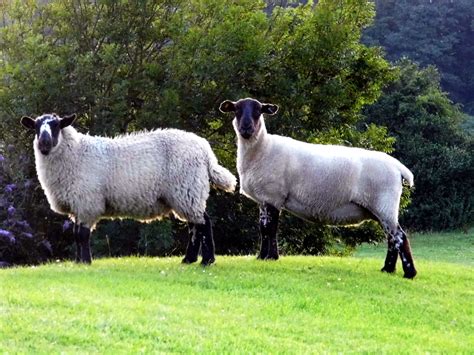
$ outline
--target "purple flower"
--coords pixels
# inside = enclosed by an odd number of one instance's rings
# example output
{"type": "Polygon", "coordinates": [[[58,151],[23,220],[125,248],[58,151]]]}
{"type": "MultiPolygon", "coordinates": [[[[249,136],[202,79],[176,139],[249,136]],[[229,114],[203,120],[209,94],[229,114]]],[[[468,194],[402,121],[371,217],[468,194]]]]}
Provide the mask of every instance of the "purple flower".
{"type": "Polygon", "coordinates": [[[0,154],[0,162],[6,161],[5,160],[4,156],[0,154]]]}
{"type": "Polygon", "coordinates": [[[15,210],[14,206],[11,205],[7,210],[9,216],[11,216],[15,213],[16,209],[15,210]]]}
{"type": "Polygon", "coordinates": [[[12,235],[10,231],[2,229],[0,229],[0,236],[7,237],[11,236],[12,235]]]}
{"type": "Polygon", "coordinates": [[[69,229],[72,223],[68,220],[65,220],[63,224],[63,232],[64,232],[69,229]]]}
{"type": "Polygon", "coordinates": [[[23,221],[18,221],[17,220],[16,225],[24,228],[28,228],[30,227],[29,223],[25,220],[21,220],[23,221]]]}
{"type": "Polygon", "coordinates": [[[16,188],[16,184],[13,183],[11,184],[6,185],[4,190],[6,191],[4,192],[10,193],[16,188]]]}
{"type": "Polygon", "coordinates": [[[27,188],[28,188],[32,185],[32,181],[29,179],[27,179],[24,183],[24,187],[27,188]]]}
{"type": "Polygon", "coordinates": [[[22,235],[28,238],[33,238],[33,235],[32,234],[27,232],[23,232],[22,235]]]}
{"type": "Polygon", "coordinates": [[[10,231],[2,229],[0,229],[0,236],[5,238],[9,239],[10,243],[14,243],[15,241],[15,239],[13,235],[10,231]]]}

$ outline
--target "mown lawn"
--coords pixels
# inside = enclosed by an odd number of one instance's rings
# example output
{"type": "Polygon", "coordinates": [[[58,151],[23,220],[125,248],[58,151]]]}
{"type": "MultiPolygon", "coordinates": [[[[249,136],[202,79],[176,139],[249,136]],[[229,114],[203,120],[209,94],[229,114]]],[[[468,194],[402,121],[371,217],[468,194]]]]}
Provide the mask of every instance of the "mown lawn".
{"type": "Polygon", "coordinates": [[[218,257],[216,265],[204,269],[198,265],[181,265],[178,258],[128,258],[95,260],[92,266],[59,263],[35,267],[0,270],[0,352],[44,353],[51,352],[83,353],[190,352],[221,353],[402,352],[457,352],[472,353],[474,346],[474,276],[472,264],[473,236],[454,235],[445,242],[439,235],[439,248],[427,238],[414,236],[413,244],[419,275],[415,280],[403,280],[401,268],[394,276],[378,272],[383,262],[384,248],[363,247],[356,257],[284,257],[276,262],[257,261],[254,257],[218,257]],[[452,253],[444,251],[453,245],[452,253]]]}

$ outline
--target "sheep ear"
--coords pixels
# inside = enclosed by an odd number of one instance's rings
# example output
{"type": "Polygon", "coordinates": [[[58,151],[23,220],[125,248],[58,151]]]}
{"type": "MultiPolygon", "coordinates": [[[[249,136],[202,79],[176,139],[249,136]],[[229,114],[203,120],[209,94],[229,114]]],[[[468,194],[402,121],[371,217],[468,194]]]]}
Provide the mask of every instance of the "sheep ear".
{"type": "Polygon", "coordinates": [[[219,110],[224,113],[231,112],[235,112],[235,103],[229,100],[224,100],[220,105],[219,110]]]}
{"type": "Polygon", "coordinates": [[[264,103],[263,102],[261,112],[269,115],[273,115],[277,113],[279,108],[277,105],[264,103]]]}
{"type": "Polygon", "coordinates": [[[35,129],[35,119],[32,118],[28,116],[23,116],[21,119],[21,124],[25,127],[29,129],[35,129]]]}
{"type": "Polygon", "coordinates": [[[65,116],[61,118],[60,123],[60,128],[62,129],[66,127],[71,125],[76,119],[76,114],[70,114],[72,115],[65,116]]]}

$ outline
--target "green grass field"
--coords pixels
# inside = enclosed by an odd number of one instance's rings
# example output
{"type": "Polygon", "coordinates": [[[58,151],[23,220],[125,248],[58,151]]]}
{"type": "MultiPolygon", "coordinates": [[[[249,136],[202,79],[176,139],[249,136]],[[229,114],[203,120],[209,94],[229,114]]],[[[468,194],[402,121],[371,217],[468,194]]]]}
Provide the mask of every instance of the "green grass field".
{"type": "Polygon", "coordinates": [[[284,257],[276,262],[257,261],[254,257],[218,257],[216,265],[206,268],[195,265],[181,265],[179,258],[128,258],[95,260],[92,266],[58,263],[41,266],[0,270],[0,352],[15,353],[105,353],[167,352],[244,353],[398,352],[451,352],[472,353],[474,349],[474,275],[473,270],[474,235],[455,234],[415,236],[412,243],[419,273],[415,280],[403,280],[401,268],[393,275],[380,273],[386,246],[365,246],[353,257],[284,257]]]}

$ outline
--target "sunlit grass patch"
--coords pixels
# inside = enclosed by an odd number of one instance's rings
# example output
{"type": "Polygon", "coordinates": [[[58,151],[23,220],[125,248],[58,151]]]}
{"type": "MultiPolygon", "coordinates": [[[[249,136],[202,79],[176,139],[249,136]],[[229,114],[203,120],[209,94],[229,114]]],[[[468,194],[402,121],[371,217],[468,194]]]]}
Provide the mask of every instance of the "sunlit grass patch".
{"type": "MultiPolygon", "coordinates": [[[[309,257],[309,256],[282,257],[278,262],[257,261],[254,256],[224,257],[218,256],[216,265],[204,269],[199,265],[182,265],[179,258],[116,258],[95,260],[91,267],[65,262],[39,266],[0,270],[0,349],[10,352],[204,352],[206,353],[290,352],[290,353],[365,351],[366,352],[471,352],[473,343],[473,268],[469,262],[433,261],[422,256],[421,249],[429,247],[422,243],[417,248],[414,237],[415,252],[419,274],[415,280],[403,279],[401,269],[394,276],[379,272],[384,257],[309,257]]],[[[426,254],[437,260],[435,251],[426,254]]]]}

